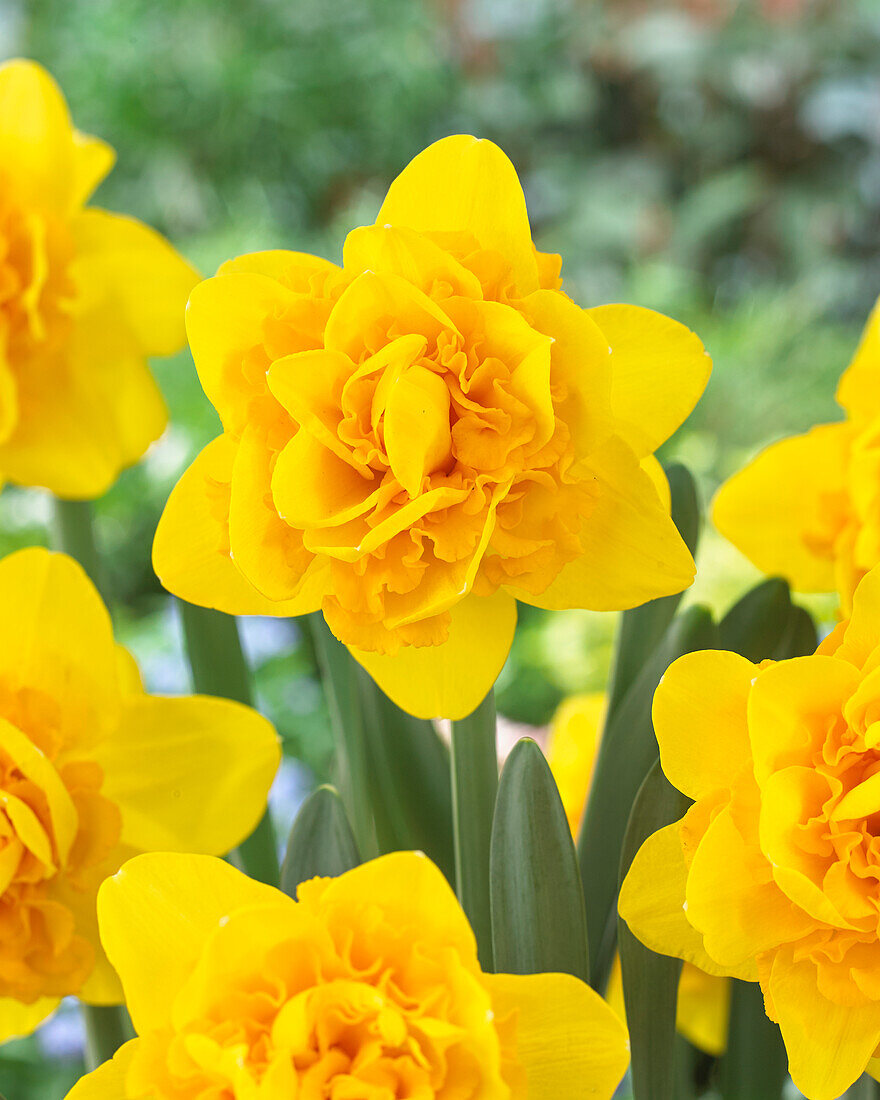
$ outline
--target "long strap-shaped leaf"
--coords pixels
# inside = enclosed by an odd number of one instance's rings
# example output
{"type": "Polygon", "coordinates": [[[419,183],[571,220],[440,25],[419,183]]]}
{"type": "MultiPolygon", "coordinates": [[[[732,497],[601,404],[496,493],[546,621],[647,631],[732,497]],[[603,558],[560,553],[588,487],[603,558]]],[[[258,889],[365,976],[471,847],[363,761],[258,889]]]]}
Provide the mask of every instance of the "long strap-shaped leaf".
{"type": "Polygon", "coordinates": [[[644,666],[604,731],[597,757],[578,845],[580,870],[585,896],[590,955],[590,980],[595,989],[604,993],[614,954],[616,938],[616,902],[621,849],[630,811],[642,782],[659,754],[651,719],[653,695],[662,676],[672,662],[687,652],[718,647],[717,631],[709,610],[694,605],[674,620],[644,666]]]}
{"type": "MultiPolygon", "coordinates": [[[[618,917],[618,934],[625,1007],[631,1047],[633,1100],[677,1100],[675,1062],[676,1041],[675,1028],[678,984],[682,966],[682,960],[653,953],[635,937],[622,919],[618,917]]],[[[681,818],[688,808],[689,800],[670,784],[663,773],[658,759],[640,787],[631,812],[624,842],[620,867],[621,882],[643,841],[659,829],[681,818]]]]}
{"type": "Polygon", "coordinates": [[[292,826],[281,871],[281,889],[295,899],[298,884],[317,876],[336,877],[359,865],[361,861],[354,836],[347,818],[341,798],[333,787],[326,785],[318,788],[303,803],[292,826]]]}
{"type": "Polygon", "coordinates": [[[566,972],[588,981],[588,946],[583,894],[571,832],[553,776],[540,748],[533,740],[524,737],[512,750],[501,773],[492,830],[490,880],[494,963],[496,971],[519,974],[566,972]]]}
{"type": "Polygon", "coordinates": [[[726,1100],[779,1100],[788,1077],[786,1051],[778,1026],[766,1017],[762,994],[759,984],[732,979],[730,1020],[727,1049],[719,1065],[719,1081],[721,1096],[726,1100]]]}

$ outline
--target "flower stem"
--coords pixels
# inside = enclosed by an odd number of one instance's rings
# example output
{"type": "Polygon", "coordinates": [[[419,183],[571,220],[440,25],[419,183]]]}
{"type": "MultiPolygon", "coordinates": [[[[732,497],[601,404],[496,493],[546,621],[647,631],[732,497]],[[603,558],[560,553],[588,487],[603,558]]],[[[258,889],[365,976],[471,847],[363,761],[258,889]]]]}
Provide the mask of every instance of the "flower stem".
{"type": "Polygon", "coordinates": [[[496,715],[494,691],[490,692],[473,713],[452,725],[451,761],[454,843],[456,874],[456,892],[475,934],[481,966],[487,971],[492,971],[492,935],[489,882],[490,878],[490,846],[495,800],[498,787],[498,772],[496,738],[496,715]]]}
{"type": "Polygon", "coordinates": [[[121,1005],[102,1006],[90,1005],[82,1003],[81,1008],[86,1034],[86,1067],[91,1071],[110,1059],[121,1046],[132,1037],[134,1033],[125,1007],[121,1005]]]}
{"type": "Polygon", "coordinates": [[[51,533],[51,542],[53,549],[65,552],[78,561],[97,588],[104,602],[108,604],[106,580],[95,537],[91,501],[63,500],[55,497],[51,533]]]}
{"type": "MultiPolygon", "coordinates": [[[[221,612],[178,601],[194,690],[200,693],[217,696],[253,706],[253,695],[250,672],[242,649],[236,618],[221,612]]],[[[250,877],[277,887],[279,883],[279,866],[274,828],[267,810],[254,831],[230,856],[231,861],[250,877]]]]}

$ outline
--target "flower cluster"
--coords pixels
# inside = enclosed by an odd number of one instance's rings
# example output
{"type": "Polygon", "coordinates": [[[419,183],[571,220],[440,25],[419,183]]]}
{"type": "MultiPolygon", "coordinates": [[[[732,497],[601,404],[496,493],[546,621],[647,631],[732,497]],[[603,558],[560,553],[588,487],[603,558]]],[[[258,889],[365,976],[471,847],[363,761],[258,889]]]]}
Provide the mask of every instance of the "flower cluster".
{"type": "Polygon", "coordinates": [[[422,151],[391,186],[374,226],[355,229],[345,241],[342,267],[296,252],[264,252],[231,261],[191,293],[187,332],[203,387],[221,417],[224,433],[203,451],[172,493],[155,539],[154,567],[167,589],[191,601],[235,613],[297,614],[321,609],[331,628],[394,699],[417,715],[460,717],[474,709],[493,683],[511,645],[516,598],[544,608],[624,609],[691,584],[694,564],[669,516],[667,487],[652,452],[687,417],[706,384],[711,364],[698,339],[681,325],[648,310],[619,305],[583,311],[560,290],[560,258],[536,252],[516,170],[492,143],[458,135],[422,151]]]}
{"type": "Polygon", "coordinates": [[[0,477],[25,485],[44,486],[63,498],[98,497],[112,484],[121,469],[138,460],[166,426],[166,408],[146,364],[146,356],[175,353],[184,343],[182,310],[197,275],[159,235],[135,220],[83,205],[112,166],[114,155],[109,145],[74,130],[63,96],[49,75],[35,63],[15,60],[0,66],[0,477]]]}
{"type": "Polygon", "coordinates": [[[423,855],[408,852],[382,857],[334,879],[314,879],[299,886],[297,901],[250,880],[218,860],[194,856],[148,855],[132,860],[100,890],[99,910],[103,939],[120,976],[139,1037],[73,1089],[69,1100],[203,1100],[217,1096],[275,1099],[345,1097],[507,1100],[537,1096],[610,1098],[629,1061],[625,1029],[596,993],[572,976],[557,974],[519,976],[481,973],[469,924],[440,871],[423,855]]]}
{"type": "Polygon", "coordinates": [[[839,625],[812,656],[756,665],[730,652],[706,651],[683,656],[670,667],[656,693],[653,712],[663,769],[670,781],[695,802],[683,819],[654,834],[640,850],[622,887],[619,911],[635,933],[652,949],[688,960],[708,971],[760,982],[768,1014],[780,1024],[794,1081],[812,1100],[835,1100],[864,1071],[880,1045],[880,852],[877,836],[880,805],[880,568],[867,573],[854,594],[852,619],[839,625]]]}
{"type": "Polygon", "coordinates": [[[228,701],[204,697],[159,698],[145,694],[136,665],[128,652],[114,642],[109,616],[91,582],[72,558],[30,548],[0,560],[0,1040],[30,1031],[65,995],[76,994],[89,1003],[110,1004],[123,1000],[118,980],[98,939],[95,905],[99,884],[136,852],[156,850],[225,853],[250,834],[261,814],[280,758],[277,737],[267,721],[250,709],[228,701]]]}

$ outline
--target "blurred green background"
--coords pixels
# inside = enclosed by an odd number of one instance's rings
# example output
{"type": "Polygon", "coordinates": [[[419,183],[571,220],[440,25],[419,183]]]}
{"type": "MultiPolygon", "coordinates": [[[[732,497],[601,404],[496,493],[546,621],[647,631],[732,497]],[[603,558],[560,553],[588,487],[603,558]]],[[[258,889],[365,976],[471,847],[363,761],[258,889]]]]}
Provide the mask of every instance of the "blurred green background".
{"type": "MultiPolygon", "coordinates": [[[[880,8],[876,0],[682,0],[658,4],[630,0],[381,0],[0,0],[0,54],[32,56],[48,67],[63,86],[78,126],[113,143],[119,163],[96,197],[97,204],[136,215],[164,232],[207,275],[229,256],[270,246],[312,251],[338,260],[347,229],[373,220],[389,180],[427,143],[448,133],[471,132],[502,144],[520,171],[539,248],[563,253],[565,288],[583,306],[624,299],[667,312],[697,330],[716,362],[706,397],[661,457],[682,459],[698,476],[705,498],[764,442],[839,415],[832,392],[880,286],[880,8]]],[[[200,390],[188,352],[154,365],[172,412],[172,426],[140,467],[126,472],[98,509],[99,537],[108,559],[120,628],[154,691],[188,691],[176,618],[149,568],[151,536],[167,492],[192,456],[217,430],[216,416],[200,390]]],[[[332,771],[332,751],[312,658],[294,624],[273,619],[244,622],[245,645],[257,669],[260,701],[283,735],[290,759],[273,802],[282,827],[303,790],[332,771]]],[[[602,688],[614,618],[573,611],[550,616],[528,609],[499,687],[499,709],[511,723],[544,724],[565,693],[602,688]]],[[[8,1045],[0,1058],[0,1090],[11,1100],[55,1100],[78,1074],[79,1028],[69,1012],[31,1041],[8,1045]]],[[[755,579],[755,571],[715,534],[705,531],[692,598],[723,607],[755,579]]],[[[0,501],[0,552],[46,540],[50,501],[40,493],[7,490],[0,501]]]]}

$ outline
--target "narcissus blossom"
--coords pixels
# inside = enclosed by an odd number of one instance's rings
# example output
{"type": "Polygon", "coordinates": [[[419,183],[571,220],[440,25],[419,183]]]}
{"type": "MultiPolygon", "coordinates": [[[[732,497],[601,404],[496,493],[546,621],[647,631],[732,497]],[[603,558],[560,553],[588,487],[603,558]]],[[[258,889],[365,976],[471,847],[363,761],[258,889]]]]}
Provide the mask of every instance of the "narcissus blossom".
{"type": "Polygon", "coordinates": [[[844,616],[850,613],[853,591],[867,571],[880,562],[880,311],[875,306],[853,360],[839,381],[836,398],[847,415],[843,421],[815,426],[807,432],[772,444],[721,487],[713,505],[713,520],[718,529],[762,571],[787,578],[793,589],[804,592],[839,592],[844,616]]]}
{"type": "Polygon", "coordinates": [[[207,697],[158,698],[145,694],[132,656],[114,641],[109,615],[92,584],[74,559],[37,548],[20,551],[0,561],[0,1040],[30,1031],[66,995],[75,994],[91,1004],[120,1003],[120,985],[102,950],[97,931],[96,900],[99,884],[133,854],[159,849],[223,854],[244,839],[259,821],[279,759],[278,740],[271,726],[253,710],[235,703],[207,697]]]}
{"type": "Polygon", "coordinates": [[[760,982],[768,1015],[780,1024],[794,1082],[810,1100],[835,1100],[868,1068],[880,1043],[880,567],[868,573],[855,592],[852,617],[823,642],[814,656],[756,665],[731,652],[709,651],[685,655],[670,667],[655,694],[653,714],[663,768],[670,781],[695,802],[683,819],[655,833],[641,848],[621,889],[620,912],[635,934],[652,949],[686,959],[708,971],[760,982]]]}
{"type": "Polygon", "coordinates": [[[135,858],[102,887],[98,903],[102,940],[120,975],[138,1038],[123,1046],[113,1060],[79,1082],[69,1095],[70,1100],[202,1100],[217,1097],[270,1100],[345,1098],[444,1100],[609,1100],[629,1062],[625,1029],[588,985],[562,973],[521,976],[481,973],[471,928],[441,872],[421,853],[403,852],[379,858],[335,879],[317,878],[299,886],[298,901],[251,880],[219,860],[195,856],[152,854],[135,858]]]}
{"type": "MultiPolygon", "coordinates": [[[[573,834],[577,836],[587,799],[606,709],[606,695],[599,692],[568,697],[559,706],[551,723],[547,757],[573,834]]],[[[676,1018],[677,1030],[699,1049],[716,1056],[726,1050],[730,1002],[730,981],[708,973],[689,963],[684,963],[679,983],[676,1018]]],[[[606,992],[607,1001],[624,1023],[626,1019],[619,957],[615,957],[606,992]]]]}
{"type": "Polygon", "coordinates": [[[560,290],[560,258],[535,251],[521,186],[508,158],[492,143],[458,135],[429,146],[394,180],[374,225],[353,230],[345,241],[342,266],[293,252],[266,252],[234,259],[191,293],[186,326],[202,385],[221,416],[224,432],[199,455],[171,496],[157,533],[153,566],[167,588],[190,601],[238,613],[296,614],[321,609],[330,627],[394,700],[415,714],[457,718],[473,710],[490,688],[510,650],[517,599],[546,608],[620,609],[689,586],[694,563],[670,519],[662,473],[651,454],[689,414],[706,383],[711,366],[699,340],[686,328],[651,311],[617,304],[584,311],[560,290]]]}
{"type": "Polygon", "coordinates": [[[0,66],[0,477],[25,485],[44,486],[63,498],[89,498],[102,494],[122,469],[138,460],[166,426],[166,410],[145,358],[176,352],[184,342],[183,310],[197,273],[158,234],[133,219],[84,206],[115,158],[108,144],[74,130],[62,93],[47,72],[33,62],[15,60],[0,66]]]}

